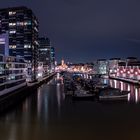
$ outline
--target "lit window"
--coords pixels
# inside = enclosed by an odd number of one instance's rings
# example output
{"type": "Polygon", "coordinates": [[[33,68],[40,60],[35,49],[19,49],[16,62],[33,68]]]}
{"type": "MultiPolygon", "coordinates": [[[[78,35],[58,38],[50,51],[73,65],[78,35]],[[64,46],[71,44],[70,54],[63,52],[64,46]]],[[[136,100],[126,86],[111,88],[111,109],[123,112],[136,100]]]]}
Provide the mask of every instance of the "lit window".
{"type": "Polygon", "coordinates": [[[36,41],[33,42],[37,45],[38,45],[40,44],[36,41]]]}
{"type": "Polygon", "coordinates": [[[14,11],[9,11],[9,15],[15,15],[17,13],[15,11],[13,12],[14,11]]]}
{"type": "Polygon", "coordinates": [[[16,32],[16,30],[12,30],[8,32],[11,34],[15,34],[16,32]]]}
{"type": "Polygon", "coordinates": [[[42,51],[47,51],[49,49],[45,48],[43,48],[38,50],[42,51]]]}
{"type": "Polygon", "coordinates": [[[26,44],[25,46],[24,44],[24,48],[31,48],[31,45],[30,44],[26,44]]]}
{"type": "Polygon", "coordinates": [[[34,28],[38,33],[38,30],[35,26],[34,28]]]}
{"type": "Polygon", "coordinates": [[[27,25],[31,25],[31,21],[25,21],[24,23],[25,27],[27,25]]]}
{"type": "Polygon", "coordinates": [[[17,24],[15,23],[9,23],[9,26],[15,26],[17,24]]]}
{"type": "Polygon", "coordinates": [[[22,22],[17,22],[17,26],[23,26],[25,24],[22,22]]]}
{"type": "Polygon", "coordinates": [[[16,47],[16,45],[9,45],[9,48],[15,49],[16,47]]]}
{"type": "Polygon", "coordinates": [[[37,26],[37,21],[35,19],[34,21],[37,26]]]}
{"type": "Polygon", "coordinates": [[[0,38],[0,44],[5,44],[5,39],[4,38],[0,38]]]}

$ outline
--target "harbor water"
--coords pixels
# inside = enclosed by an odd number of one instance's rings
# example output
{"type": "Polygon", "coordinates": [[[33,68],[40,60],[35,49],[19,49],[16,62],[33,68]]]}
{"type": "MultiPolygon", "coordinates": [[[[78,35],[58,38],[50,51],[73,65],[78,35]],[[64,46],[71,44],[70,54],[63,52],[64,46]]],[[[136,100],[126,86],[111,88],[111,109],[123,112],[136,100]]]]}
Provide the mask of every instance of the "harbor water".
{"type": "Polygon", "coordinates": [[[109,82],[110,85],[115,87],[131,90],[130,98],[125,102],[110,102],[88,101],[74,101],[69,97],[65,97],[63,81],[58,83],[54,78],[49,82],[43,85],[34,91],[22,102],[8,111],[0,115],[0,140],[45,140],[72,140],[79,139],[81,140],[85,139],[89,140],[90,139],[97,140],[101,139],[105,140],[106,139],[117,140],[124,139],[131,140],[140,139],[140,132],[139,134],[140,126],[140,103],[139,105],[140,97],[140,92],[139,88],[131,84],[127,84],[119,81],[114,80],[104,81],[105,82],[109,82]]]}

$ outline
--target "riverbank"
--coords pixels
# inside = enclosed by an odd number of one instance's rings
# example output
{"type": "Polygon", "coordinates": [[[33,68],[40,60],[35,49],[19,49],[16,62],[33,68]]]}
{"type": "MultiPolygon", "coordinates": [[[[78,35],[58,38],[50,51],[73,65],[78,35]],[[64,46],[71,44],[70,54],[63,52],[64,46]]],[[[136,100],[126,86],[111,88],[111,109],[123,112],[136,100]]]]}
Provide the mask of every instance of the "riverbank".
{"type": "Polygon", "coordinates": [[[18,103],[22,101],[21,100],[25,99],[24,98],[32,93],[32,91],[36,90],[38,87],[44,83],[48,82],[50,80],[54,77],[55,73],[52,74],[46,77],[40,81],[35,82],[33,83],[29,83],[21,88],[20,88],[17,90],[10,92],[6,94],[1,95],[0,98],[0,112],[2,112],[8,109],[18,103]]]}

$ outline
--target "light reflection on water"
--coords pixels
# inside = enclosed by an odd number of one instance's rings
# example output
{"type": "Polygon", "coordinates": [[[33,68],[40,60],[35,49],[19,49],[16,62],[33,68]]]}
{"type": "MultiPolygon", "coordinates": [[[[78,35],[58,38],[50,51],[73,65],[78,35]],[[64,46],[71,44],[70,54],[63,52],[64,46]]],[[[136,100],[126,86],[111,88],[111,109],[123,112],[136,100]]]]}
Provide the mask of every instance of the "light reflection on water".
{"type": "Polygon", "coordinates": [[[129,102],[133,102],[137,103],[140,102],[140,86],[139,86],[132,84],[124,82],[118,80],[110,79],[102,79],[102,82],[106,84],[108,83],[111,87],[118,88],[122,90],[129,91],[130,91],[130,95],[128,96],[128,100],[129,102]]]}
{"type": "MultiPolygon", "coordinates": [[[[65,97],[63,85],[60,81],[56,83],[56,79],[51,81],[47,84],[45,84],[40,87],[30,96],[21,104],[16,108],[11,111],[0,117],[0,140],[27,140],[50,139],[54,140],[84,139],[122,139],[127,139],[135,137],[136,138],[140,138],[139,132],[140,128],[140,123],[139,119],[140,117],[139,108],[139,104],[135,104],[131,106],[130,104],[103,104],[95,101],[85,102],[74,102],[70,99],[66,100],[65,97]]],[[[105,79],[105,83],[109,83],[113,87],[119,88],[122,90],[131,90],[131,96],[129,100],[139,102],[140,100],[139,96],[140,90],[133,85],[121,82],[114,80],[109,80],[105,79]]]]}

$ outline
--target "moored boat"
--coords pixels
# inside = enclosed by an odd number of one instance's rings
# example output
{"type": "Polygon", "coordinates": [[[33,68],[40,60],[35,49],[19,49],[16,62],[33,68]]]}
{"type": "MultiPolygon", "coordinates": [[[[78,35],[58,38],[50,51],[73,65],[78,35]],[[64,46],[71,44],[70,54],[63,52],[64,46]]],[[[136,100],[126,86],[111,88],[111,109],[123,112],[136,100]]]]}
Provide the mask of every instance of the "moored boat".
{"type": "Polygon", "coordinates": [[[78,100],[93,100],[95,96],[95,94],[91,94],[84,90],[76,90],[73,95],[73,97],[72,95],[73,99],[78,100]]]}
{"type": "Polygon", "coordinates": [[[131,92],[127,91],[121,91],[120,89],[112,88],[107,88],[109,89],[105,89],[101,91],[100,90],[99,96],[99,100],[127,100],[128,98],[128,94],[131,92]]]}

